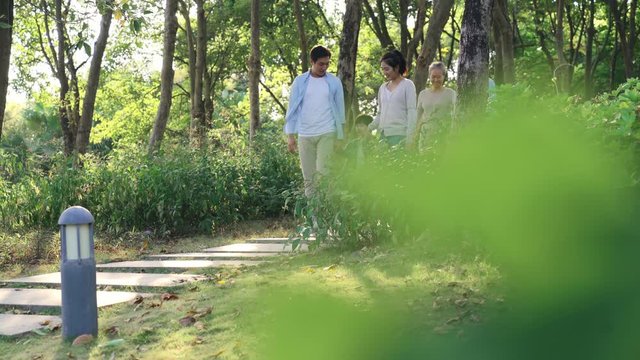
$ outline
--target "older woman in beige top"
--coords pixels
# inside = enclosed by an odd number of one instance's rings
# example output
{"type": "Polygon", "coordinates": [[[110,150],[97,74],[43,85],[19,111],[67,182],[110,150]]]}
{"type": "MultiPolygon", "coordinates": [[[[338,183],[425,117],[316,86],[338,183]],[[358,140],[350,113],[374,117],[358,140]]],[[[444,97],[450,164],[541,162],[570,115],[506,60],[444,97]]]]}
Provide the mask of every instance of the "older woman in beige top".
{"type": "Polygon", "coordinates": [[[457,99],[457,95],[454,90],[444,86],[446,67],[442,62],[433,62],[429,68],[429,77],[431,86],[421,91],[417,100],[417,124],[416,137],[420,137],[418,141],[420,149],[428,149],[432,147],[444,137],[452,127],[455,114],[455,107],[457,99]]]}

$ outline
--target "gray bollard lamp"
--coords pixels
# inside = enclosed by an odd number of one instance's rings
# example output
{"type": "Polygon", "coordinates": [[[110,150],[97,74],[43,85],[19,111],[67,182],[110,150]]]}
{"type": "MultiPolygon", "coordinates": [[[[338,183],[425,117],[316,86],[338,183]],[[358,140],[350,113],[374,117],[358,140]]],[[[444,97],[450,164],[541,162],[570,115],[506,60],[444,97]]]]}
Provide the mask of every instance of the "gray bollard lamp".
{"type": "Polygon", "coordinates": [[[94,253],[94,218],[88,210],[79,206],[74,206],[65,210],[59,218],[61,245],[61,282],[62,304],[62,329],[63,339],[68,340],[84,334],[90,334],[96,337],[98,332],[96,282],[96,265],[94,253]]]}

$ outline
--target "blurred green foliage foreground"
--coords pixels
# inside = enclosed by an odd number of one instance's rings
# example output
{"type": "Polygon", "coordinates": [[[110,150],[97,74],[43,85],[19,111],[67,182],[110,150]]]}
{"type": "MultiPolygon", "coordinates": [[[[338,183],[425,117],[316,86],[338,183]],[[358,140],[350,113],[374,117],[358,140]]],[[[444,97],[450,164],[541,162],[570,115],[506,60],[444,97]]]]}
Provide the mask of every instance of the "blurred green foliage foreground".
{"type": "MultiPolygon", "coordinates": [[[[268,306],[274,313],[266,329],[271,335],[263,352],[266,359],[640,359],[640,343],[637,338],[640,321],[640,283],[638,279],[638,196],[631,169],[635,160],[608,141],[606,131],[589,127],[575,113],[523,95],[502,103],[480,118],[465,117],[463,126],[432,152],[438,154],[428,161],[398,154],[403,160],[371,155],[370,163],[350,172],[345,183],[334,185],[344,202],[337,203],[327,226],[348,233],[340,225],[364,217],[354,236],[361,237],[373,228],[394,229],[419,240],[409,244],[409,252],[428,247],[429,252],[413,254],[416,258],[459,253],[470,246],[481,250],[503,274],[506,309],[497,310],[481,325],[467,330],[463,336],[414,333],[408,330],[415,319],[398,317],[384,301],[372,295],[373,305],[365,309],[355,307],[337,294],[316,294],[308,289],[287,290],[269,297],[268,306]],[[377,211],[348,208],[348,199],[358,199],[361,205],[369,201],[377,211]]],[[[401,305],[403,298],[393,299],[401,305]]]]}

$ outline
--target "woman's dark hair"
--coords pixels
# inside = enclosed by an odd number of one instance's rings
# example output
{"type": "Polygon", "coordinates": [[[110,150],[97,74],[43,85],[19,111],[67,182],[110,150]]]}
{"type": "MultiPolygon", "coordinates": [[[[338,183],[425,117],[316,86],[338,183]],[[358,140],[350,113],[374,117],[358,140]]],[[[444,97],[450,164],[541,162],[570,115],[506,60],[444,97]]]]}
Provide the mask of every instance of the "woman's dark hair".
{"type": "Polygon", "coordinates": [[[397,50],[393,50],[386,53],[381,57],[380,62],[384,62],[393,68],[398,70],[399,74],[405,74],[407,69],[406,61],[402,53],[397,50]]]}
{"type": "Polygon", "coordinates": [[[326,57],[331,57],[331,53],[328,49],[323,46],[319,45],[315,45],[312,49],[310,53],[310,57],[313,62],[316,62],[318,59],[326,57]]]}

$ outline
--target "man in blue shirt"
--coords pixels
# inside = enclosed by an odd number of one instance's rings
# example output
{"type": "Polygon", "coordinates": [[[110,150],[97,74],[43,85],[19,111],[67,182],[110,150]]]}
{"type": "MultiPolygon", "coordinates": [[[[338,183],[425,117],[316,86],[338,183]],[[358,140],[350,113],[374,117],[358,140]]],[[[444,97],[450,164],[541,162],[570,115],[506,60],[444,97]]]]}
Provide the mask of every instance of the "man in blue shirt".
{"type": "Polygon", "coordinates": [[[288,138],[288,150],[293,153],[299,152],[306,196],[312,196],[314,189],[314,182],[317,174],[326,174],[328,161],[333,151],[336,139],[343,139],[344,135],[343,127],[345,120],[344,95],[341,81],[335,76],[327,72],[330,61],[331,54],[329,50],[322,46],[316,46],[310,51],[311,69],[297,77],[292,84],[288,108],[285,120],[284,130],[288,138]]]}

